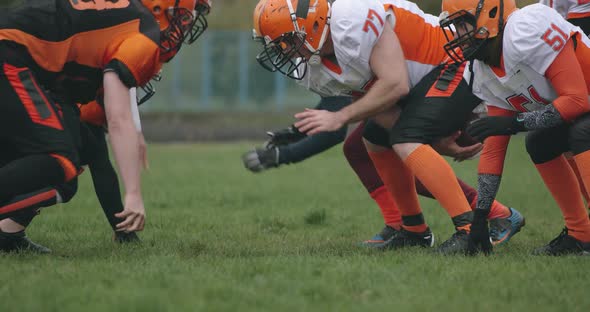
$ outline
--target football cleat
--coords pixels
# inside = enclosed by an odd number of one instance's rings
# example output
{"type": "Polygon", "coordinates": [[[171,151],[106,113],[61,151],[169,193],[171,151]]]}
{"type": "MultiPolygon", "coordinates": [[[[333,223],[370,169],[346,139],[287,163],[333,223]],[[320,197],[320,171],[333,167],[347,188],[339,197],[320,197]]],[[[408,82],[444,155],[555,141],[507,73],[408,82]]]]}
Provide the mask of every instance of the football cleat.
{"type": "Polygon", "coordinates": [[[26,235],[24,231],[22,231],[15,233],[7,233],[0,231],[0,251],[5,252],[30,252],[34,253],[43,254],[51,253],[51,250],[48,248],[33,242],[26,235]]]}
{"type": "Polygon", "coordinates": [[[270,149],[260,148],[256,148],[242,155],[242,160],[245,167],[249,170],[253,172],[260,172],[270,168],[274,168],[279,166],[279,149],[275,147],[270,149]]]}
{"type": "Polygon", "coordinates": [[[468,250],[469,238],[469,234],[464,230],[458,230],[447,240],[437,247],[436,252],[442,254],[446,255],[461,254],[467,254],[468,250]]]}
{"type": "Polygon", "coordinates": [[[140,243],[141,241],[137,235],[136,232],[128,232],[130,233],[122,232],[115,232],[113,237],[113,241],[117,243],[123,244],[132,243],[140,243]]]}
{"type": "Polygon", "coordinates": [[[590,256],[590,242],[582,242],[568,234],[568,229],[564,228],[560,234],[548,244],[534,250],[532,255],[544,255],[555,256],[566,255],[570,254],[575,255],[590,256]]]}
{"type": "Polygon", "coordinates": [[[520,212],[513,208],[509,208],[511,215],[506,218],[494,218],[489,221],[490,229],[490,237],[493,245],[497,246],[506,243],[516,234],[520,231],[525,224],[525,219],[520,212]]]}
{"type": "Polygon", "coordinates": [[[416,233],[408,231],[402,228],[397,234],[392,236],[391,238],[387,240],[378,248],[383,250],[392,249],[396,249],[404,247],[418,246],[425,247],[432,247],[434,244],[434,236],[428,227],[426,231],[420,233],[416,233]]]}
{"type": "Polygon", "coordinates": [[[379,233],[374,235],[371,239],[361,242],[360,245],[364,247],[372,247],[377,248],[382,246],[386,241],[391,239],[394,235],[396,235],[400,231],[388,225],[385,225],[385,226],[379,233]]]}

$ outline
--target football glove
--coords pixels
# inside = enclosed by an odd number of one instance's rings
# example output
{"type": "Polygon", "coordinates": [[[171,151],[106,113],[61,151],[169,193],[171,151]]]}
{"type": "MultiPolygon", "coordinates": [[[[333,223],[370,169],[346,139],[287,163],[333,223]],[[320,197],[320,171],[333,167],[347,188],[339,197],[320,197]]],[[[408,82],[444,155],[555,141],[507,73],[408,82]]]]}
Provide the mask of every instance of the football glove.
{"type": "Polygon", "coordinates": [[[492,252],[493,248],[489,234],[487,216],[490,210],[476,209],[474,213],[474,217],[471,226],[468,245],[468,255],[474,255],[481,251],[486,255],[488,255],[492,252]]]}
{"type": "Polygon", "coordinates": [[[279,146],[285,145],[296,142],[306,137],[304,133],[299,132],[297,128],[293,126],[290,126],[287,128],[275,131],[269,131],[266,133],[269,137],[269,139],[264,146],[269,149],[279,146]]]}
{"type": "Polygon", "coordinates": [[[274,168],[279,166],[279,150],[276,146],[271,148],[256,148],[253,150],[249,151],[242,155],[242,160],[244,164],[245,168],[255,173],[263,171],[270,168],[274,168]]]}
{"type": "Polygon", "coordinates": [[[504,116],[492,116],[478,119],[469,124],[466,130],[469,135],[482,143],[488,136],[512,135],[525,130],[524,125],[521,121],[518,120],[516,116],[512,117],[504,116]]]}

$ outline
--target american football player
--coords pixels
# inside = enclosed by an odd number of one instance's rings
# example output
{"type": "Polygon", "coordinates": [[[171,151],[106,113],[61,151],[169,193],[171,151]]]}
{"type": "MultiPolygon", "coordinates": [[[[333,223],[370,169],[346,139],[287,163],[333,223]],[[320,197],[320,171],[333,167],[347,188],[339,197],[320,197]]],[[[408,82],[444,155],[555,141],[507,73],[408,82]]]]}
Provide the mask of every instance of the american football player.
{"type": "MultiPolygon", "coordinates": [[[[463,67],[449,63],[439,66],[446,56],[443,49],[444,37],[435,17],[426,15],[413,3],[401,0],[362,2],[349,0],[329,1],[266,0],[257,6],[259,19],[255,21],[255,31],[264,37],[265,49],[258,57],[259,62],[267,69],[285,74],[319,93],[325,92],[358,96],[358,100],[337,112],[321,110],[307,110],[296,115],[299,120],[295,125],[300,131],[311,135],[322,132],[340,129],[345,124],[373,117],[365,126],[364,133],[370,156],[384,184],[401,211],[403,225],[401,231],[391,239],[389,246],[393,248],[408,246],[433,246],[433,236],[425,222],[417,199],[414,181],[415,175],[447,210],[456,228],[456,233],[437,249],[443,253],[465,253],[472,215],[471,209],[449,165],[428,144],[453,133],[460,128],[479,101],[470,92],[462,78],[463,67]],[[448,105],[449,101],[458,101],[455,105],[448,105]],[[393,126],[390,133],[384,130],[393,126]]],[[[505,217],[511,214],[506,208],[505,217]]]]}
{"type": "Polygon", "coordinates": [[[472,228],[470,251],[490,250],[485,217],[490,202],[494,199],[500,183],[507,146],[511,135],[518,132],[529,131],[526,140],[526,148],[539,173],[561,210],[565,220],[565,227],[561,234],[548,244],[535,250],[535,254],[553,255],[572,254],[590,254],[590,221],[586,212],[580,192],[580,187],[588,189],[590,176],[590,106],[588,102],[588,84],[590,80],[590,41],[580,28],[569,23],[554,10],[540,4],[534,4],[518,10],[513,0],[443,0],[440,24],[449,31],[448,42],[445,47],[451,57],[458,61],[471,60],[472,70],[466,72],[466,78],[472,82],[473,92],[489,105],[489,116],[472,123],[468,129],[469,133],[486,143],[479,163],[478,188],[479,198],[472,228]],[[572,151],[583,183],[579,184],[563,153],[572,151]]]}
{"type": "Polygon", "coordinates": [[[578,26],[583,30],[586,35],[590,34],[590,2],[583,0],[540,0],[539,4],[540,3],[548,6],[554,9],[565,18],[573,25],[578,26]]]}
{"type": "MultiPolygon", "coordinates": [[[[210,0],[163,0],[83,1],[49,0],[30,3],[2,11],[0,22],[0,56],[3,66],[0,76],[0,93],[4,95],[2,113],[0,143],[11,150],[12,157],[0,168],[0,216],[5,217],[31,207],[31,201],[12,202],[19,196],[71,181],[78,174],[79,162],[74,140],[78,135],[64,124],[63,112],[78,102],[85,103],[95,98],[99,89],[104,89],[104,107],[109,129],[110,141],[125,188],[124,209],[118,216],[124,220],[117,225],[117,230],[131,232],[143,229],[145,212],[140,186],[139,136],[134,126],[129,102],[130,88],[145,85],[160,69],[161,65],[176,55],[184,43],[190,44],[195,41],[207,26],[205,17],[210,7],[210,0]],[[56,102],[51,94],[55,95],[62,102],[56,102]]],[[[50,191],[34,197],[39,202],[52,199],[56,194],[50,191]]]]}

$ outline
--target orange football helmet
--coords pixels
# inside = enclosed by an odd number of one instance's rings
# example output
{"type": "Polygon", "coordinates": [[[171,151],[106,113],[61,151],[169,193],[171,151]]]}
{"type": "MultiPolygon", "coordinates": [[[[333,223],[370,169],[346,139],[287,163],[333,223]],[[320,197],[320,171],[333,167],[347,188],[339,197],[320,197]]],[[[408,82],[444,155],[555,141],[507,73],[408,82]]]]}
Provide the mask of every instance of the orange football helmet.
{"type": "Polygon", "coordinates": [[[445,49],[452,59],[459,62],[476,58],[478,53],[485,44],[487,39],[493,38],[502,33],[508,16],[517,9],[516,5],[514,0],[442,0],[442,12],[440,18],[440,25],[444,28],[448,43],[445,45],[445,49]]]}
{"type": "Polygon", "coordinates": [[[331,13],[331,0],[261,0],[257,5],[254,11],[254,37],[259,39],[264,46],[263,50],[257,57],[258,62],[266,69],[270,71],[278,71],[293,79],[302,79],[305,74],[307,63],[314,64],[319,64],[320,60],[319,54],[328,37],[331,13]],[[307,49],[309,53],[302,53],[301,47],[307,49]]]}
{"type": "Polygon", "coordinates": [[[205,31],[208,26],[205,16],[210,13],[211,4],[211,0],[141,0],[142,4],[149,9],[156,19],[160,27],[160,61],[165,62],[170,61],[180,49],[183,43],[191,44],[205,31]]]}

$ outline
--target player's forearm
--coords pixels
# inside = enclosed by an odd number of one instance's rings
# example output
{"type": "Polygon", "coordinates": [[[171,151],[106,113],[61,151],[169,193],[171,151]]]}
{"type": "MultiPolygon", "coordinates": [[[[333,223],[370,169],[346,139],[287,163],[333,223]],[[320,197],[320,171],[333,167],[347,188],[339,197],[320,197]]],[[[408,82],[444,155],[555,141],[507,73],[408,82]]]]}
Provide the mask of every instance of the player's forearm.
{"type": "Polygon", "coordinates": [[[558,126],[565,122],[558,111],[553,104],[549,104],[540,110],[529,112],[519,113],[517,116],[517,120],[522,124],[522,128],[527,131],[532,130],[550,128],[558,126]]]}
{"type": "Polygon", "coordinates": [[[373,116],[390,108],[396,104],[403,97],[409,93],[409,86],[402,81],[388,82],[377,80],[370,90],[364,96],[338,112],[346,124],[360,121],[373,116]]]}
{"type": "Polygon", "coordinates": [[[105,108],[109,130],[109,135],[113,153],[125,188],[126,195],[141,195],[140,180],[139,143],[139,137],[133,121],[131,109],[129,104],[130,98],[129,89],[122,83],[117,74],[110,72],[105,73],[104,84],[105,93],[104,97],[105,103],[105,108]]]}
{"type": "Polygon", "coordinates": [[[496,197],[497,192],[498,192],[501,180],[501,175],[487,174],[478,174],[478,190],[477,209],[480,210],[490,211],[492,204],[496,197]]]}
{"type": "Polygon", "coordinates": [[[141,194],[140,181],[140,175],[139,150],[138,148],[139,144],[138,134],[131,119],[127,121],[121,121],[114,124],[109,123],[109,135],[112,148],[116,163],[124,185],[126,194],[141,194]]]}

